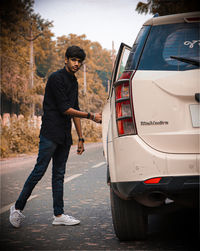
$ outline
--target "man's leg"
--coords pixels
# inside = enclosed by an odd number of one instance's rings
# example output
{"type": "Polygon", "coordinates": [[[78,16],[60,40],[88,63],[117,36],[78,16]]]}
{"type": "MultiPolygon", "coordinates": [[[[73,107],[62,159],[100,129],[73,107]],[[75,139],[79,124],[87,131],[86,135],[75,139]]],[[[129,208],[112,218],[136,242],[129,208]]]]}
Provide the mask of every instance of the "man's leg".
{"type": "Polygon", "coordinates": [[[31,173],[25,183],[22,191],[17,201],[16,200],[15,208],[19,210],[23,210],[27,201],[33,190],[35,186],[38,182],[43,176],[55,151],[58,145],[42,136],[40,138],[39,151],[36,165],[31,173]]]}
{"type": "Polygon", "coordinates": [[[81,222],[73,217],[66,215],[64,215],[64,209],[63,194],[64,178],[66,166],[66,164],[68,157],[70,149],[70,146],[65,147],[63,146],[59,146],[56,150],[54,155],[53,158],[52,181],[53,204],[54,210],[54,220],[52,224],[55,225],[75,225],[80,223],[81,222]]]}
{"type": "Polygon", "coordinates": [[[63,197],[63,187],[66,164],[68,157],[70,149],[70,144],[69,146],[65,146],[59,145],[54,154],[53,159],[52,178],[52,186],[53,202],[54,214],[55,216],[60,215],[64,213],[63,206],[64,208],[63,197]]]}

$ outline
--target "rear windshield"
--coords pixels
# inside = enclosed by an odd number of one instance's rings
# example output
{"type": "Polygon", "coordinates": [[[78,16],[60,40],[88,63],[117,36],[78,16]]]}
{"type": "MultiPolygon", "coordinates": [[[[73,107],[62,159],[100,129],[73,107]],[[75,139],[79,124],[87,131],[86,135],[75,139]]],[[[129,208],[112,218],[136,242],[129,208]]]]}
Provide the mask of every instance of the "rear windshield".
{"type": "Polygon", "coordinates": [[[144,50],[142,54],[138,69],[141,70],[170,70],[181,71],[194,69],[199,68],[198,64],[200,57],[200,38],[199,34],[200,23],[182,23],[180,24],[170,24],[157,26],[153,26],[148,37],[144,50]]]}

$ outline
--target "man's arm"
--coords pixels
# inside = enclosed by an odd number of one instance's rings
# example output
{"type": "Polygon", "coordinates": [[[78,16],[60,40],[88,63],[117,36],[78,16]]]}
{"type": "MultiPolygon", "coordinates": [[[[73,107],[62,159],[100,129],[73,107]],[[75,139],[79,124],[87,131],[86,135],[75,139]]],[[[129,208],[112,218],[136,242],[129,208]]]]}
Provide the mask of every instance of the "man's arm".
{"type": "Polygon", "coordinates": [[[64,113],[64,114],[74,116],[72,117],[85,118],[90,119],[97,123],[101,123],[102,119],[102,117],[101,113],[96,113],[92,114],[85,112],[81,111],[71,108],[67,109],[64,113]]]}
{"type": "Polygon", "coordinates": [[[77,133],[77,134],[79,138],[83,138],[82,133],[81,123],[80,118],[77,117],[73,117],[73,119],[77,133]]]}
{"type": "Polygon", "coordinates": [[[82,132],[81,123],[80,118],[76,117],[73,117],[73,119],[77,133],[79,139],[80,139],[82,140],[78,140],[78,145],[77,154],[81,155],[84,151],[84,141],[81,139],[83,139],[82,132]]]}

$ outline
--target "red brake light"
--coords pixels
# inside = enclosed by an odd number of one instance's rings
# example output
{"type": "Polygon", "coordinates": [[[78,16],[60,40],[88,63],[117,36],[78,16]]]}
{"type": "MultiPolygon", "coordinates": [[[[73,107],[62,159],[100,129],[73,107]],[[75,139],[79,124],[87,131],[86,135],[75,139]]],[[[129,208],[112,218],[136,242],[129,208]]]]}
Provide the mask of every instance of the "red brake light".
{"type": "Polygon", "coordinates": [[[160,182],[161,178],[162,177],[158,177],[156,178],[152,178],[144,181],[145,184],[158,184],[160,182]]]}
{"type": "Polygon", "coordinates": [[[131,87],[130,85],[131,81],[131,77],[133,74],[132,70],[127,72],[123,72],[119,80],[115,84],[115,91],[116,111],[116,119],[118,131],[118,135],[120,136],[125,135],[136,134],[136,128],[134,116],[133,111],[133,109],[131,105],[131,87]]]}

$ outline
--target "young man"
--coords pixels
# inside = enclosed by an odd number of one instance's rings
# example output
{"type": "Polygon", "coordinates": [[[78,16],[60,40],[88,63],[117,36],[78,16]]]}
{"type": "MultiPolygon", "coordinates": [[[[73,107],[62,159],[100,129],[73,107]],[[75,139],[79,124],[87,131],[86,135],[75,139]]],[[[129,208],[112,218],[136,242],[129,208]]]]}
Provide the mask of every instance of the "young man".
{"type": "Polygon", "coordinates": [[[80,221],[71,216],[66,215],[64,214],[63,191],[63,184],[66,164],[72,142],[71,129],[71,117],[73,119],[79,139],[77,153],[81,155],[84,150],[84,141],[81,128],[80,118],[85,118],[93,120],[97,123],[101,123],[102,118],[101,113],[91,114],[87,112],[80,111],[78,101],[78,83],[74,74],[79,70],[86,56],[84,50],[83,50],[77,46],[71,46],[66,50],[65,59],[65,67],[51,74],[46,85],[43,106],[44,113],[43,113],[38,156],[36,164],[33,170],[26,181],[20,195],[15,204],[10,209],[10,215],[9,219],[11,224],[16,228],[20,227],[21,222],[24,216],[21,212],[24,209],[25,205],[35,186],[43,176],[48,166],[51,159],[52,159],[52,189],[54,216],[53,225],[75,225],[80,223],[80,221]]]}

